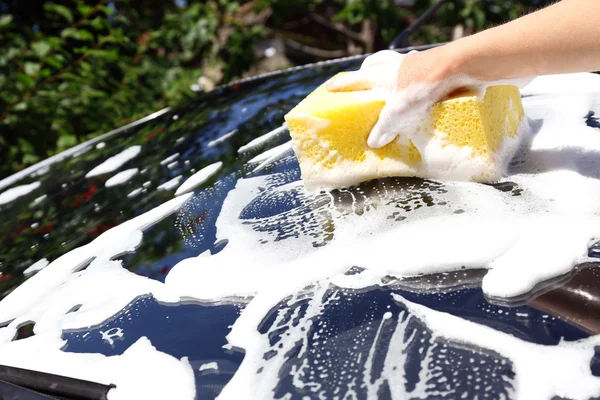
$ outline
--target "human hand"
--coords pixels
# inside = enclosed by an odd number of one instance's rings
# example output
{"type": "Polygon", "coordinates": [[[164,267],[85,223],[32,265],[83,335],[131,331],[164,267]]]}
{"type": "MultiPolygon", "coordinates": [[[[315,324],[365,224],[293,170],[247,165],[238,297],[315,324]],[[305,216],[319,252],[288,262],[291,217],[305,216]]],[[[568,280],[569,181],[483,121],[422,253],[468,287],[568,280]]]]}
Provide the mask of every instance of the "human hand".
{"type": "Polygon", "coordinates": [[[367,143],[371,148],[380,148],[394,140],[399,133],[406,133],[418,149],[425,145],[427,139],[418,136],[415,128],[421,125],[427,116],[432,105],[456,91],[478,83],[478,82],[465,76],[454,74],[453,66],[449,61],[453,59],[445,56],[441,47],[423,52],[414,52],[403,54],[388,50],[378,52],[366,58],[358,71],[351,72],[332,79],[326,84],[327,90],[335,91],[383,90],[386,102],[375,125],[370,134],[367,143]]]}

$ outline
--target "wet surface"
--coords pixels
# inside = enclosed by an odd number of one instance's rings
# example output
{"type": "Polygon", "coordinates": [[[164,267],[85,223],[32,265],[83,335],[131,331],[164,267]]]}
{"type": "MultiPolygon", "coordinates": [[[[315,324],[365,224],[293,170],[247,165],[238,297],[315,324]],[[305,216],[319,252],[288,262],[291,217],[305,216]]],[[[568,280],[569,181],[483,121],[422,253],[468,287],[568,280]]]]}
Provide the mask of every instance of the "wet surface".
{"type": "MultiPolygon", "coordinates": [[[[216,242],[215,222],[224,198],[240,176],[283,173],[290,182],[299,178],[298,166],[291,154],[260,172],[253,172],[246,162],[262,150],[239,154],[237,148],[283,124],[283,115],[323,81],[341,70],[357,67],[360,61],[349,61],[326,66],[318,66],[224,88],[197,98],[159,117],[108,139],[105,146],[94,147],[33,174],[12,186],[41,182],[40,187],[0,207],[0,296],[4,297],[27,278],[22,272],[43,257],[51,261],[73,249],[88,243],[107,230],[172,199],[175,190],[157,190],[159,186],[181,175],[185,178],[218,160],[225,163],[219,173],[197,188],[192,212],[171,216],[145,231],[142,245],[134,252],[119,257],[128,270],[161,282],[176,263],[204,252],[217,253],[228,243],[216,242]],[[84,176],[103,161],[136,144],[142,147],[141,153],[115,171],[90,178],[84,176]],[[117,172],[136,167],[140,172],[121,185],[106,187],[106,181],[117,172]],[[160,163],[177,152],[178,158],[160,163]],[[214,141],[237,129],[223,141],[214,141]]],[[[360,362],[349,367],[357,353],[376,349],[375,354],[385,354],[392,332],[374,336],[386,313],[393,311],[393,323],[408,317],[402,306],[392,300],[391,292],[428,307],[468,319],[534,343],[550,345],[582,338],[600,331],[597,315],[600,296],[593,294],[600,283],[596,267],[592,265],[557,283],[556,287],[526,304],[514,308],[489,303],[479,288],[481,273],[468,272],[389,283],[386,287],[358,291],[329,288],[324,296],[337,297],[314,321],[315,326],[327,325],[328,343],[309,335],[312,344],[307,354],[294,356],[293,348],[284,371],[327,357],[327,372],[310,379],[321,380],[325,394],[332,397],[337,387],[352,381],[352,374],[365,369],[360,362]],[[364,339],[357,350],[355,337],[364,339]]],[[[179,358],[188,356],[196,377],[197,398],[214,398],[231,378],[245,355],[241,352],[224,348],[226,335],[245,304],[193,304],[165,305],[148,296],[139,298],[120,313],[97,327],[63,333],[66,352],[94,352],[117,356],[143,335],[148,337],[157,349],[179,358]],[[219,370],[199,367],[215,361],[219,370]]],[[[334,233],[327,228],[328,215],[313,212],[331,206],[338,212],[359,214],[379,201],[392,201],[399,211],[389,217],[400,223],[405,212],[427,207],[441,207],[451,213],[462,213],[461,209],[437,200],[435,194],[445,192],[443,184],[415,179],[394,178],[375,181],[355,188],[314,197],[308,203],[294,192],[265,191],[238,216],[243,221],[254,221],[285,213],[286,218],[274,224],[255,224],[252,229],[271,233],[274,240],[286,240],[306,233],[298,229],[318,225],[311,242],[314,247],[325,246],[334,233]],[[310,210],[312,221],[303,220],[310,210]]],[[[448,363],[440,367],[445,375],[452,376],[455,393],[467,392],[467,397],[496,398],[511,391],[504,378],[513,375],[510,365],[497,355],[450,345],[448,363]],[[482,377],[486,382],[474,385],[470,364],[484,361],[496,365],[482,377]]],[[[407,387],[414,385],[423,356],[415,353],[407,364],[407,387]]],[[[275,395],[290,393],[293,399],[308,394],[282,377],[275,395]]],[[[413,319],[405,328],[430,344],[431,334],[413,319]]],[[[280,329],[267,317],[262,326],[263,333],[272,332],[274,342],[289,326],[280,329]]],[[[502,192],[519,197],[521,189],[510,181],[492,186],[502,192]]],[[[280,305],[280,311],[302,310],[304,299],[280,305]]],[[[17,340],[33,334],[34,325],[25,325],[19,330],[17,340]]],[[[284,143],[289,137],[287,133],[269,142],[269,147],[284,143]]],[[[592,112],[585,119],[589,126],[600,127],[592,112]]],[[[391,390],[384,385],[377,396],[389,399],[391,390]]],[[[358,399],[368,394],[357,389],[358,399]]]]}

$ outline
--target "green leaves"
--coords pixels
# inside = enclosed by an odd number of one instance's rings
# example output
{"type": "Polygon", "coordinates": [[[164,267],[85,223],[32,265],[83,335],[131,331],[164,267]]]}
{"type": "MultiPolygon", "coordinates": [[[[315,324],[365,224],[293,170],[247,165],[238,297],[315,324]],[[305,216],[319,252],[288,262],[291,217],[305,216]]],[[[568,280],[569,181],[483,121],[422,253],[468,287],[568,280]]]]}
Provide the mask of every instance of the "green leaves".
{"type": "Polygon", "coordinates": [[[8,28],[11,24],[13,19],[12,15],[8,14],[2,14],[4,15],[0,15],[0,30],[8,28]]]}
{"type": "Polygon", "coordinates": [[[69,134],[63,134],[65,135],[61,135],[57,141],[56,145],[59,150],[63,150],[73,146],[77,144],[77,138],[75,135],[69,134]]]}
{"type": "Polygon", "coordinates": [[[71,38],[82,41],[93,41],[94,39],[94,35],[88,31],[84,29],[78,29],[71,27],[64,29],[61,33],[61,37],[64,38],[71,38]]]}
{"type": "Polygon", "coordinates": [[[48,42],[41,40],[42,41],[33,42],[31,45],[32,50],[33,50],[37,57],[41,58],[45,56],[51,50],[51,46],[48,42]]]}
{"type": "Polygon", "coordinates": [[[24,65],[24,70],[26,74],[30,76],[34,76],[37,75],[40,70],[40,66],[41,67],[39,63],[30,62],[26,62],[24,65]]]}
{"type": "Polygon", "coordinates": [[[74,18],[71,10],[67,7],[63,5],[52,3],[45,3],[44,8],[50,15],[54,14],[64,18],[67,22],[72,23],[74,18]]]}

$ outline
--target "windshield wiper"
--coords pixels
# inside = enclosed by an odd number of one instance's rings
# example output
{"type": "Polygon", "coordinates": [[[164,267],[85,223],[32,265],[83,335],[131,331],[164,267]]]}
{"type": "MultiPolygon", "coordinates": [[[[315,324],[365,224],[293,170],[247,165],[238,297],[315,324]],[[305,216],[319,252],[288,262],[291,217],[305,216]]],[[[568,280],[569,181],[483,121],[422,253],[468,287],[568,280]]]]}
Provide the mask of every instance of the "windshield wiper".
{"type": "MultiPolygon", "coordinates": [[[[4,397],[1,395],[11,395],[4,391],[17,390],[14,386],[16,386],[42,394],[63,399],[76,400],[107,400],[107,395],[109,390],[115,387],[115,385],[108,385],[57,375],[15,367],[0,365],[0,398],[13,398],[11,397],[4,397]]],[[[22,397],[26,399],[37,399],[32,393],[31,397],[22,397]]],[[[44,399],[48,399],[48,397],[39,397],[40,400],[44,399]]]]}

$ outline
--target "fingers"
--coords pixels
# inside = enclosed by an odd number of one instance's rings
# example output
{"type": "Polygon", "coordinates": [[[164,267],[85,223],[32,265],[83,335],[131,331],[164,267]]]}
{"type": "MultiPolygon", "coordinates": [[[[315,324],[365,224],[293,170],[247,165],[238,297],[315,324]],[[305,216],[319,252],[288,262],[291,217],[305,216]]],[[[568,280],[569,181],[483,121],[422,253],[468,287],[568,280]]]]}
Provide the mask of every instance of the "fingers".
{"type": "Polygon", "coordinates": [[[397,61],[404,56],[392,50],[383,50],[373,54],[365,59],[362,64],[361,68],[369,67],[385,63],[397,61]]]}
{"type": "Polygon", "coordinates": [[[395,114],[392,108],[386,104],[381,111],[377,122],[370,134],[367,141],[368,146],[372,148],[380,148],[388,144],[394,140],[397,134],[394,124],[395,114]]]}
{"type": "Polygon", "coordinates": [[[369,90],[373,88],[373,83],[370,77],[361,70],[358,71],[340,74],[329,80],[326,84],[326,89],[333,92],[356,91],[369,90]]]}
{"type": "Polygon", "coordinates": [[[382,50],[366,58],[362,64],[360,70],[338,75],[326,83],[326,87],[329,91],[336,92],[369,90],[375,87],[385,88],[390,90],[395,87],[396,77],[399,69],[406,55],[390,50],[382,50]]]}

